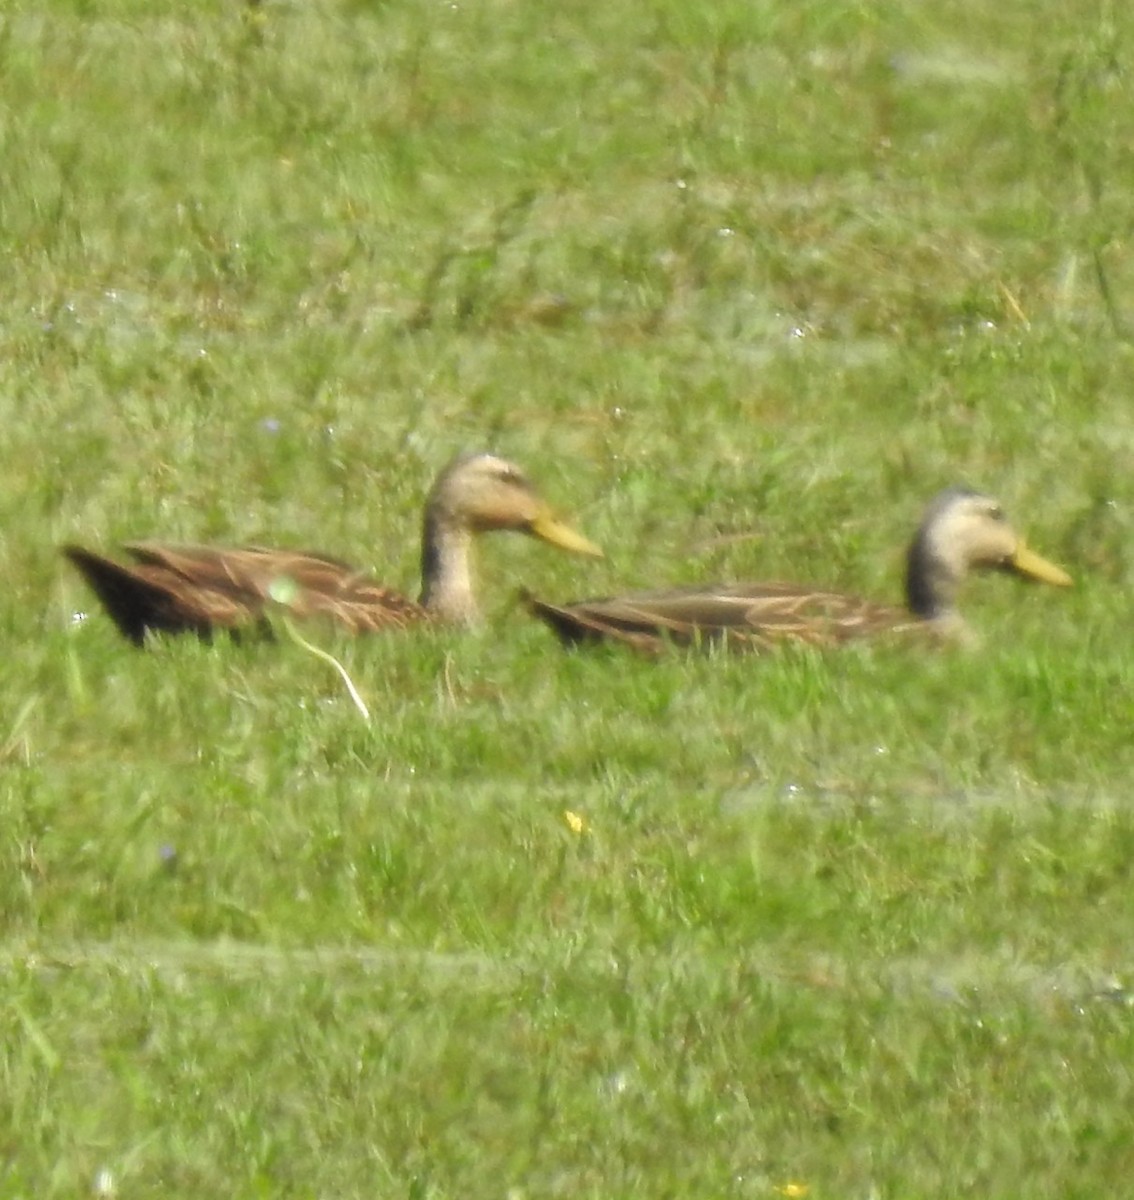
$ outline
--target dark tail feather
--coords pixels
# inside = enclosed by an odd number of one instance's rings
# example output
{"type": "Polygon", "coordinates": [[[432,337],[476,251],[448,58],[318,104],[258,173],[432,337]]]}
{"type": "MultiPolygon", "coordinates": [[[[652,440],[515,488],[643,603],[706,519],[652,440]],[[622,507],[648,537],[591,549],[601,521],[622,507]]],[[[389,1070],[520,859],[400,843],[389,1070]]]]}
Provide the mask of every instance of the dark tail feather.
{"type": "Polygon", "coordinates": [[[570,615],[561,609],[527,595],[524,599],[528,610],[532,615],[546,623],[556,634],[564,645],[572,646],[586,640],[596,640],[600,635],[588,630],[570,615]]]}
{"type": "Polygon", "coordinates": [[[605,603],[600,601],[558,606],[539,599],[525,589],[521,593],[521,599],[531,615],[547,624],[555,633],[563,645],[569,648],[606,641],[621,642],[644,654],[658,655],[670,644],[688,644],[698,638],[677,627],[670,628],[663,620],[646,617],[637,620],[631,615],[591,611],[591,606],[605,603]]]}
{"type": "Polygon", "coordinates": [[[592,618],[587,614],[573,607],[558,606],[539,599],[526,589],[520,589],[520,599],[530,614],[548,625],[556,634],[564,646],[571,647],[586,643],[598,642],[608,638],[629,641],[637,646],[638,639],[625,636],[622,631],[592,618]]]}
{"type": "Polygon", "coordinates": [[[186,626],[162,618],[162,613],[169,608],[168,596],[161,588],[135,575],[130,569],[78,546],[68,545],[61,552],[82,574],[124,637],[137,646],[143,646],[147,629],[182,629],[186,626]]]}

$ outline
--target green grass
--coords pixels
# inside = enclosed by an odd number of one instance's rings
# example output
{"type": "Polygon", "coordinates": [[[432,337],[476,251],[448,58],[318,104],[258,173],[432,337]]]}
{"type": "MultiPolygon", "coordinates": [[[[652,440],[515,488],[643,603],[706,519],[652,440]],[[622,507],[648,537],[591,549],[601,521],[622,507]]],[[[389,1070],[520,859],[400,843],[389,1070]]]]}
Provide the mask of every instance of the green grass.
{"type": "Polygon", "coordinates": [[[0,18],[3,304],[0,320],[0,632],[7,661],[0,682],[0,1193],[6,1196],[585,1197],[1102,1197],[1128,1189],[1134,1041],[1132,534],[1134,303],[1129,197],[1134,189],[1134,19],[1121,4],[845,3],[594,4],[162,3],[15,0],[0,18]],[[457,449],[485,447],[516,458],[609,557],[590,564],[519,539],[487,539],[480,561],[487,629],[359,640],[306,631],[344,663],[372,709],[366,725],[331,669],[291,642],[127,647],[56,552],[64,540],[108,547],[134,536],[318,546],[414,589],[420,499],[436,471],[457,449]],[[896,598],[902,545],[930,493],[960,480],[997,493],[1035,547],[1076,575],[1073,593],[974,579],[964,599],[983,646],[969,655],[878,648],[746,658],[566,654],[515,606],[520,583],[553,598],[709,578],[795,577],[896,598]]]}

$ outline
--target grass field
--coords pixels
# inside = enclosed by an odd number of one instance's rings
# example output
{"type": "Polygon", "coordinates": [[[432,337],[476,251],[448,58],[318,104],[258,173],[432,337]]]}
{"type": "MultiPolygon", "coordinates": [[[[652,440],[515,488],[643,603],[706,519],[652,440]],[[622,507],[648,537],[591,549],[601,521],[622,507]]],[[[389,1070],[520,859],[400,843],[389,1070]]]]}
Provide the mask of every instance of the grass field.
{"type": "Polygon", "coordinates": [[[1,17],[0,628],[6,665],[0,676],[0,1196],[562,1198],[567,1197],[1060,1198],[1122,1196],[1134,1170],[1134,766],[1131,586],[1134,581],[1134,218],[1134,12],[1121,3],[657,1],[647,5],[473,2],[12,0],[1,17]],[[341,659],[373,710],[366,724],[329,668],[289,641],[126,646],[57,551],[66,540],[106,548],[137,537],[321,547],[414,589],[421,498],[445,460],[470,447],[512,456],[608,557],[588,563],[517,538],[486,539],[480,561],[487,627],[350,641],[318,627],[308,634],[341,659]],[[903,545],[930,494],[957,481],[995,492],[1034,546],[1076,576],[1070,593],[974,579],[964,597],[981,649],[940,654],[888,646],[750,657],[565,653],[515,603],[520,584],[552,599],[715,578],[796,577],[896,600],[903,545]]]}

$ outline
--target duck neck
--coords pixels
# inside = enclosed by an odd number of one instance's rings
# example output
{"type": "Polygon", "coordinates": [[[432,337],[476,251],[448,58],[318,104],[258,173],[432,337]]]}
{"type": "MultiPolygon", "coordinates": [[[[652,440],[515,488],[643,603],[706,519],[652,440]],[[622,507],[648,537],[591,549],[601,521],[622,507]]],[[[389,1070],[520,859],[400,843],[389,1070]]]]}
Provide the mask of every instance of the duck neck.
{"type": "Polygon", "coordinates": [[[421,604],[433,618],[446,623],[465,625],[474,624],[479,616],[473,593],[471,564],[472,534],[467,528],[457,526],[432,513],[427,515],[423,532],[421,568],[422,578],[421,604]]]}
{"type": "Polygon", "coordinates": [[[910,547],[907,559],[906,588],[907,605],[913,615],[928,621],[948,621],[956,617],[956,598],[958,583],[955,573],[936,556],[931,553],[925,536],[919,532],[910,547]]]}

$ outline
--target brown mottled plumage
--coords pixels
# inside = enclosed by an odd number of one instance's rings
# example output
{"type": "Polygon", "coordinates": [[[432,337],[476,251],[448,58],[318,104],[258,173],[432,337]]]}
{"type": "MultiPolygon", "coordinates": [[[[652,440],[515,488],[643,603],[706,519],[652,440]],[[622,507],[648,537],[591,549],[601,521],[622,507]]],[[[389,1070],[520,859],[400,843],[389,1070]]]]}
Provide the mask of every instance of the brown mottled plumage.
{"type": "Polygon", "coordinates": [[[141,542],[124,547],[136,562],[124,565],[77,546],[64,547],[63,553],[82,573],[124,636],[137,645],[143,644],[147,632],[191,632],[208,637],[217,629],[234,631],[261,625],[282,581],[288,584],[287,610],[298,617],[327,616],[355,634],[401,627],[429,620],[471,625],[478,617],[472,588],[471,551],[474,536],[494,530],[519,531],[575,553],[601,555],[598,548],[556,518],[518,467],[493,455],[477,454],[457,458],[441,473],[426,501],[422,537],[422,593],[418,603],[371,580],[348,565],[323,555],[253,547],[228,549],[141,542]]]}
{"type": "Polygon", "coordinates": [[[558,605],[527,596],[529,610],[552,627],[566,645],[606,639],[624,642],[644,651],[656,652],[667,644],[688,645],[719,641],[739,648],[762,649],[786,641],[832,646],[865,636],[914,631],[963,640],[968,633],[956,609],[956,593],[968,570],[997,569],[1062,587],[1073,582],[1065,572],[1030,551],[1007,523],[996,500],[967,489],[953,487],[939,494],[930,504],[907,555],[907,611],[834,592],[788,583],[747,583],[646,592],[558,605]]]}

